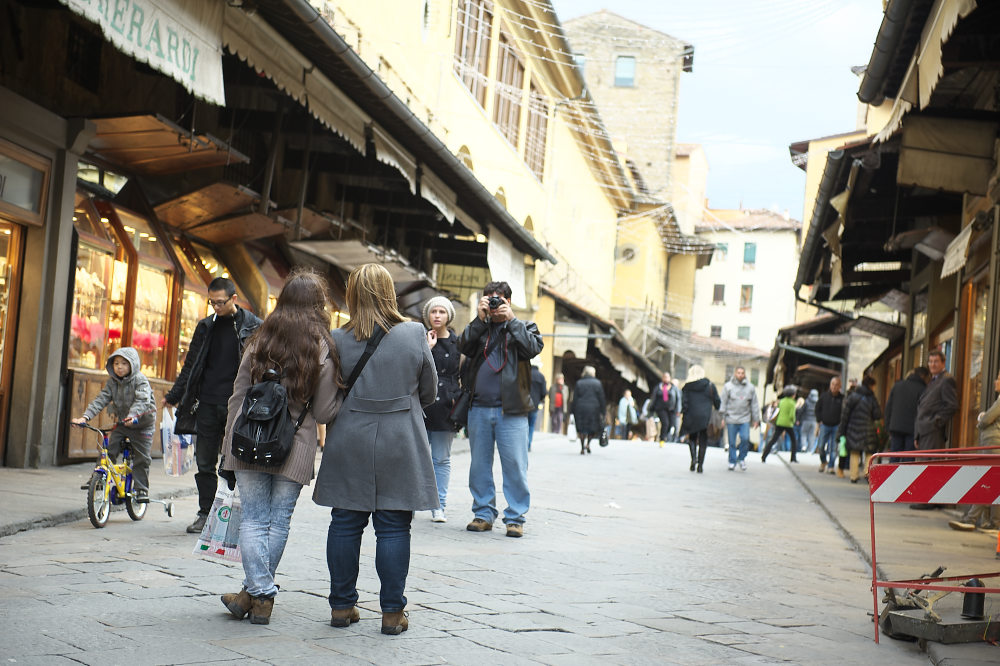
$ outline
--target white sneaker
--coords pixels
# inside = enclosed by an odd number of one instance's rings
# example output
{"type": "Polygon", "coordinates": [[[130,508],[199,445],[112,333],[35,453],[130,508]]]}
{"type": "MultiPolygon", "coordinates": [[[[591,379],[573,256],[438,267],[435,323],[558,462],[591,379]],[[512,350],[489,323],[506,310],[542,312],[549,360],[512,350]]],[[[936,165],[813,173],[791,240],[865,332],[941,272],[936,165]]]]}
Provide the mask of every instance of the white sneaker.
{"type": "Polygon", "coordinates": [[[731,471],[735,470],[736,466],[736,464],[734,463],[729,463],[728,466],[728,470],[731,471]]]}
{"type": "Polygon", "coordinates": [[[431,511],[431,518],[432,522],[441,523],[447,522],[447,518],[443,509],[435,509],[431,511]]]}
{"type": "Polygon", "coordinates": [[[745,472],[747,469],[747,465],[744,459],[739,462],[740,469],[745,472]]]}

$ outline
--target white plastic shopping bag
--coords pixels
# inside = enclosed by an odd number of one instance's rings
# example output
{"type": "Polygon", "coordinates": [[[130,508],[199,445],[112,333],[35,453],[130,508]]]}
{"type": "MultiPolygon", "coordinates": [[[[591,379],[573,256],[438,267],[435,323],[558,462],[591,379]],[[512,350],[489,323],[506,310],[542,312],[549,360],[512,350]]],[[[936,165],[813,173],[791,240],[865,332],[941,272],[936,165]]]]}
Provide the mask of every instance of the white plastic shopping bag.
{"type": "Polygon", "coordinates": [[[570,414],[567,429],[567,436],[571,441],[576,439],[577,435],[574,416],[570,414]]]}
{"type": "Polygon", "coordinates": [[[196,544],[193,553],[234,562],[241,562],[241,553],[239,543],[239,531],[241,519],[241,507],[237,490],[231,491],[222,483],[215,496],[212,509],[196,544]]]}
{"type": "Polygon", "coordinates": [[[160,425],[161,442],[165,471],[168,476],[180,477],[194,466],[195,435],[174,433],[175,415],[173,408],[164,408],[161,416],[160,425]]]}

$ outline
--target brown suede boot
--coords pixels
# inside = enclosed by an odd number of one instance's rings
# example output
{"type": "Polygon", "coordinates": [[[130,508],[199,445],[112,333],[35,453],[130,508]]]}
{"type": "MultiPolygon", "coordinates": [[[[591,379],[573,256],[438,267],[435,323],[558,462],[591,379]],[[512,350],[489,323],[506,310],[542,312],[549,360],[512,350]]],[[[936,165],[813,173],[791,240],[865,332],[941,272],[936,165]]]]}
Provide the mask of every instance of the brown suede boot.
{"type": "Polygon", "coordinates": [[[408,620],[404,611],[389,613],[383,613],[382,620],[381,633],[389,635],[398,635],[408,629],[408,620]]]}
{"type": "Polygon", "coordinates": [[[252,605],[250,611],[250,621],[254,624],[269,624],[270,617],[272,612],[274,601],[274,597],[252,597],[252,605]]]}
{"type": "Polygon", "coordinates": [[[330,625],[334,627],[347,627],[351,624],[359,621],[360,617],[358,608],[356,606],[349,609],[332,609],[330,625]]]}
{"type": "Polygon", "coordinates": [[[221,596],[222,602],[233,616],[241,620],[245,617],[250,610],[252,605],[252,598],[244,587],[238,594],[225,594],[221,596]]]}

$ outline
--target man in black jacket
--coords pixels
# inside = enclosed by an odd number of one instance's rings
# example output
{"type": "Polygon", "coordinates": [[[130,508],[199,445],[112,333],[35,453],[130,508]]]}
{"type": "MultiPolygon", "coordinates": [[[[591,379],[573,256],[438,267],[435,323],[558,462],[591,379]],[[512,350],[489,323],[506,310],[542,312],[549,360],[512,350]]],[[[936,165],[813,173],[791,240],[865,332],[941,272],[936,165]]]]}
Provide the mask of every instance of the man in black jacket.
{"type": "MultiPolygon", "coordinates": [[[[892,388],[886,403],[885,414],[885,423],[890,435],[890,452],[905,452],[915,450],[914,441],[914,433],[918,402],[926,387],[930,374],[928,368],[921,366],[916,368],[905,378],[895,383],[892,388]]],[[[902,458],[891,458],[889,462],[900,462],[902,458]]]]}
{"type": "Polygon", "coordinates": [[[528,416],[532,411],[530,359],[538,355],[544,346],[536,324],[516,319],[509,303],[513,291],[506,282],[490,282],[485,287],[477,309],[477,315],[459,338],[459,351],[468,358],[472,399],[468,417],[470,452],[469,486],[473,499],[474,519],[467,526],[468,531],[481,532],[491,530],[497,515],[493,468],[494,446],[501,460],[504,494],[508,505],[503,513],[507,537],[522,537],[525,516],[531,502],[527,484],[528,416]]]}
{"type": "Polygon", "coordinates": [[[246,341],[262,321],[252,313],[238,306],[235,285],[231,280],[222,277],[213,279],[208,288],[208,301],[215,313],[203,319],[197,325],[181,371],[171,389],[164,397],[164,405],[179,406],[177,416],[179,425],[194,417],[197,436],[195,453],[198,470],[195,476],[199,497],[199,510],[195,521],[186,528],[188,533],[200,533],[211,510],[218,483],[216,468],[227,421],[228,405],[246,341]]]}
{"type": "Polygon", "coordinates": [[[821,462],[819,470],[821,474],[826,468],[830,474],[834,474],[834,465],[838,458],[837,451],[838,444],[836,435],[840,422],[844,396],[841,392],[841,378],[835,376],[830,381],[828,391],[820,395],[815,408],[817,420],[820,427],[818,448],[821,462]]]}

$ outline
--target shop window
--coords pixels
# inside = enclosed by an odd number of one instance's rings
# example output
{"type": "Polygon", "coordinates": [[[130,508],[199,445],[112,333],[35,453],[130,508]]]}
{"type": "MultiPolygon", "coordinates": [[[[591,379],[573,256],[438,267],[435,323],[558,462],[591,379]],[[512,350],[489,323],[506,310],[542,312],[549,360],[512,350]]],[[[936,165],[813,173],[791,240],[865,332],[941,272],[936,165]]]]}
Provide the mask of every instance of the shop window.
{"type": "Polygon", "coordinates": [[[111,307],[111,287],[114,273],[115,257],[118,249],[107,227],[85,197],[79,197],[73,215],[73,221],[79,235],[74,282],[74,289],[67,360],[68,366],[100,370],[104,367],[105,352],[108,342],[111,307]]]}
{"type": "Polygon", "coordinates": [[[757,244],[752,242],[748,242],[744,244],[744,257],[743,259],[744,269],[750,270],[755,268],[756,260],[756,254],[757,244]]]}
{"type": "Polygon", "coordinates": [[[0,211],[15,221],[39,225],[44,222],[44,206],[51,167],[49,160],[21,148],[15,144],[0,140],[0,211]]]}
{"type": "Polygon", "coordinates": [[[491,35],[492,28],[493,6],[489,0],[459,0],[458,10],[456,16],[456,37],[454,70],[481,107],[485,109],[491,35]]]}
{"type": "Polygon", "coordinates": [[[634,87],[635,83],[636,61],[635,56],[617,56],[615,63],[615,70],[614,87],[634,87]]]}
{"type": "Polygon", "coordinates": [[[740,312],[748,313],[752,311],[753,291],[753,285],[742,285],[740,293],[740,312]]]}
{"type": "Polygon", "coordinates": [[[493,122],[505,138],[514,146],[518,144],[520,119],[523,95],[523,89],[525,69],[517,52],[511,37],[501,32],[499,40],[497,78],[495,92],[493,122]]]}
{"type": "Polygon", "coordinates": [[[181,370],[190,346],[196,326],[201,319],[211,313],[211,309],[207,303],[207,295],[205,278],[199,269],[200,263],[190,246],[185,244],[183,240],[176,239],[177,254],[181,264],[184,277],[184,285],[182,291],[179,334],[178,341],[177,373],[181,370]]]}
{"type": "Polygon", "coordinates": [[[722,333],[722,329],[721,325],[712,325],[710,328],[710,337],[717,338],[721,338],[722,333]]]}
{"type": "Polygon", "coordinates": [[[547,135],[548,112],[549,108],[545,98],[532,82],[530,86],[524,154],[525,163],[539,180],[543,179],[545,160],[545,150],[547,135]]]}
{"type": "Polygon", "coordinates": [[[712,305],[724,305],[725,295],[725,284],[715,284],[713,290],[713,298],[712,305]]]}
{"type": "Polygon", "coordinates": [[[738,326],[737,338],[741,340],[750,340],[750,326],[738,326]]]}

